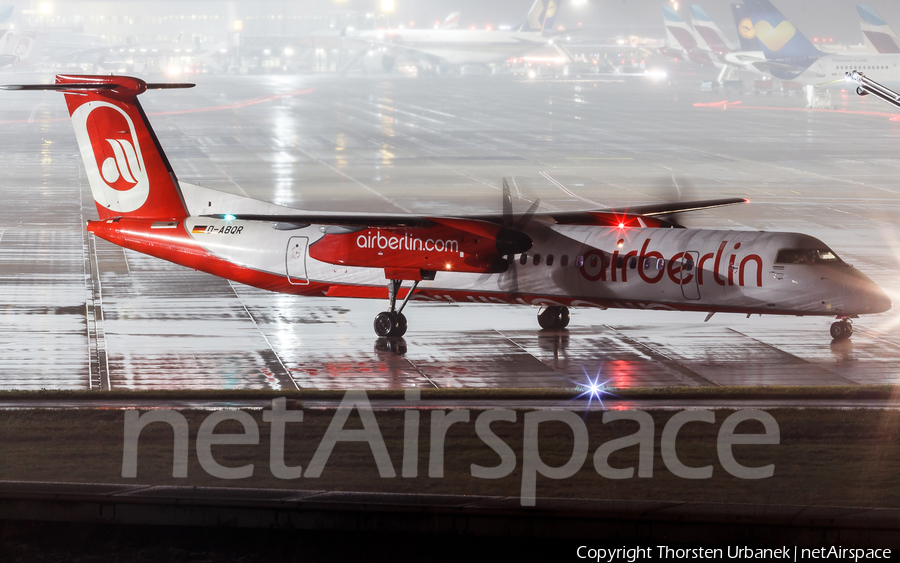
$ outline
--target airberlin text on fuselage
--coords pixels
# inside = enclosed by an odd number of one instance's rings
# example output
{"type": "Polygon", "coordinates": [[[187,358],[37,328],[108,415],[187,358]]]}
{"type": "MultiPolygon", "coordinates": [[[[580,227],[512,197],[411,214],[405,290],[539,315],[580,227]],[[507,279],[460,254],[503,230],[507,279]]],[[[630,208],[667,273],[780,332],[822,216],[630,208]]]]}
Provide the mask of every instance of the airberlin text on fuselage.
{"type": "Polygon", "coordinates": [[[450,239],[446,240],[440,239],[424,239],[410,237],[408,234],[401,236],[386,236],[381,234],[379,230],[374,235],[370,234],[361,234],[357,237],[356,241],[359,248],[402,250],[410,250],[446,252],[459,252],[459,241],[450,239]]]}
{"type": "MultiPolygon", "coordinates": [[[[710,252],[696,258],[685,252],[678,252],[666,261],[659,251],[647,251],[651,240],[647,238],[644,242],[640,251],[634,250],[621,254],[618,250],[609,255],[600,250],[591,250],[585,254],[580,270],[583,277],[589,281],[619,281],[626,282],[629,269],[636,269],[638,274],[643,281],[652,284],[660,282],[667,274],[671,281],[680,285],[685,285],[693,282],[696,273],[698,284],[709,283],[709,279],[704,280],[704,266],[709,260],[714,261],[711,270],[713,281],[720,286],[745,286],[747,269],[751,264],[755,266],[755,283],[757,287],[762,287],[763,258],[756,254],[747,254],[738,260],[737,254],[733,253],[728,256],[727,262],[722,259],[729,241],[722,241],[715,253],[710,252]],[[635,268],[629,265],[633,258],[637,263],[635,268]],[[657,269],[656,264],[663,262],[663,269],[657,269]],[[649,258],[651,267],[644,267],[649,258]],[[727,273],[721,274],[723,267],[727,273]]],[[[733,252],[738,251],[742,245],[738,242],[733,245],[733,252]]]]}

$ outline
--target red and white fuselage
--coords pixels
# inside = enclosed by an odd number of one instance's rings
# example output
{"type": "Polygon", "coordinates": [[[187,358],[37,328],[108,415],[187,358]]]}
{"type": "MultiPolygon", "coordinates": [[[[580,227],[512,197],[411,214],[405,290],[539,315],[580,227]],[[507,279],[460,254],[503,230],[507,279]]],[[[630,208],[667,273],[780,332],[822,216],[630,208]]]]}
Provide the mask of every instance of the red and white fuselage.
{"type": "MultiPolygon", "coordinates": [[[[385,264],[395,256],[420,261],[427,257],[435,272],[434,280],[422,280],[412,298],[441,301],[611,308],[630,308],[761,314],[848,316],[886,311],[891,302],[873,282],[853,267],[837,260],[829,263],[775,263],[780,250],[828,250],[823,242],[803,234],[748,231],[577,225],[562,225],[533,220],[534,246],[527,252],[512,256],[517,267],[501,273],[474,273],[457,271],[456,264],[478,236],[462,233],[450,234],[418,228],[368,228],[340,234],[325,234],[333,227],[313,224],[304,227],[272,222],[230,220],[193,216],[176,221],[113,219],[88,224],[94,234],[119,245],[209,273],[268,290],[301,295],[387,299],[385,264]],[[316,252],[325,247],[341,254],[316,252]],[[347,263],[368,263],[374,266],[354,266],[347,263]]],[[[186,199],[206,202],[220,192],[182,184],[186,199]]],[[[224,194],[229,209],[240,209],[240,198],[224,194]]],[[[270,213],[283,216],[287,209],[272,205],[270,213]]],[[[247,200],[253,209],[260,211],[260,202],[247,200]]]]}

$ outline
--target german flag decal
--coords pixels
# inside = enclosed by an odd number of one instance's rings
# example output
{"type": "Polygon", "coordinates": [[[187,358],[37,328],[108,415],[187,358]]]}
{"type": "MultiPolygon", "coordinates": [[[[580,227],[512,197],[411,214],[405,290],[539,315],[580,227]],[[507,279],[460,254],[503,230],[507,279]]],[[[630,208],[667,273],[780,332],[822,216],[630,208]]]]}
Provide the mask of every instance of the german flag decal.
{"type": "Polygon", "coordinates": [[[208,226],[202,225],[198,225],[193,227],[191,233],[194,234],[202,234],[207,232],[208,226]]]}

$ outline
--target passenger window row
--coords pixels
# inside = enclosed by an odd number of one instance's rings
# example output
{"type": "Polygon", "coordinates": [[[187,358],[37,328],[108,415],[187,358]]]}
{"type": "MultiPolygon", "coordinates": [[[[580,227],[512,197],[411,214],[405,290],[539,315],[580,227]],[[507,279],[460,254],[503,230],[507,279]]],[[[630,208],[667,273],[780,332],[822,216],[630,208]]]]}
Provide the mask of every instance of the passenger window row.
{"type": "MultiPolygon", "coordinates": [[[[531,254],[533,265],[540,265],[542,261],[542,254],[531,254]]],[[[555,258],[553,254],[548,254],[544,261],[547,266],[551,266],[555,263],[555,258]]],[[[569,259],[568,255],[563,255],[560,257],[559,266],[566,267],[569,263],[569,259]]],[[[518,260],[521,265],[527,265],[528,263],[529,255],[523,253],[518,260]]]]}
{"type": "MultiPolygon", "coordinates": [[[[665,267],[665,260],[661,259],[643,258],[643,269],[648,270],[652,269],[663,270],[665,267]]],[[[589,267],[596,268],[600,265],[600,257],[597,255],[591,255],[588,260],[589,267]]],[[[628,267],[633,270],[637,268],[640,258],[633,256],[628,258],[628,267]]],[[[537,266],[541,264],[542,260],[542,254],[531,255],[533,265],[537,266]]],[[[603,255],[603,269],[609,269],[611,262],[611,258],[607,255],[603,255]]],[[[518,261],[522,265],[527,265],[529,261],[529,254],[521,254],[518,261]]],[[[569,263],[569,258],[567,254],[560,257],[559,266],[566,267],[569,263]]],[[[625,257],[618,256],[616,262],[616,268],[622,269],[625,265],[625,257]]],[[[577,256],[575,262],[575,266],[579,268],[584,266],[585,260],[584,256],[577,256]]],[[[546,256],[545,263],[548,267],[554,265],[554,255],[550,254],[546,256]]],[[[693,269],[693,261],[688,259],[685,264],[685,270],[689,271],[693,269]]]]}

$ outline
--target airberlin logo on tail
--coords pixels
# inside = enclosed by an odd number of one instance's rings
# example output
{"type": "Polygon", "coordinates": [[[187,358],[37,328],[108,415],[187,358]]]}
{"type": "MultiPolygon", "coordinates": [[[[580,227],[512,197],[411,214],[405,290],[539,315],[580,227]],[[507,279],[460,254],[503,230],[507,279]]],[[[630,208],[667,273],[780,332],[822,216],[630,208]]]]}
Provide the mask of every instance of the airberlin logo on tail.
{"type": "Polygon", "coordinates": [[[134,147],[128,140],[122,139],[106,139],[112,150],[115,156],[106,158],[103,162],[100,169],[103,178],[109,186],[114,187],[117,182],[121,179],[130,185],[127,189],[133,188],[138,182],[134,177],[140,175],[140,164],[137,160],[136,152],[134,147]],[[136,175],[133,171],[137,171],[136,175]]]}
{"type": "Polygon", "coordinates": [[[147,201],[149,194],[149,182],[133,120],[122,108],[104,101],[89,101],[78,107],[72,114],[72,121],[94,197],[97,202],[111,211],[126,213],[137,210],[147,201]]]}
{"type": "Polygon", "coordinates": [[[21,60],[27,58],[30,52],[33,45],[34,41],[31,37],[26,37],[22,36],[17,42],[14,48],[14,54],[21,60]]]}

